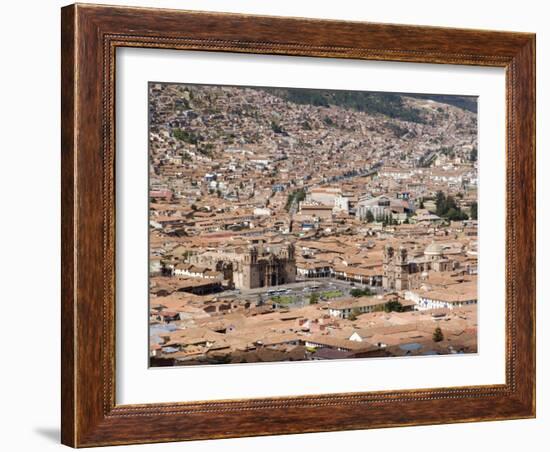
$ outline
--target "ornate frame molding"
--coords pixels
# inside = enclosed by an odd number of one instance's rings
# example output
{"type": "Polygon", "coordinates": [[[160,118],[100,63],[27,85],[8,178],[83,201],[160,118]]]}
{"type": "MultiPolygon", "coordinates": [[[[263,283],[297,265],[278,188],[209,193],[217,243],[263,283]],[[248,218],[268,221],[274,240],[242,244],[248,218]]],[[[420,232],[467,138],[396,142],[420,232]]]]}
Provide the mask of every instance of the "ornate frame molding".
{"type": "Polygon", "coordinates": [[[84,5],[72,5],[62,9],[62,256],[63,260],[62,295],[62,442],[73,447],[321,431],[534,417],[535,411],[535,112],[535,36],[528,34],[299,19],[84,5]],[[115,134],[115,68],[117,47],[137,47],[383,60],[394,61],[506,67],[507,143],[506,296],[506,384],[500,385],[219,401],[120,406],[115,404],[115,134]]]}

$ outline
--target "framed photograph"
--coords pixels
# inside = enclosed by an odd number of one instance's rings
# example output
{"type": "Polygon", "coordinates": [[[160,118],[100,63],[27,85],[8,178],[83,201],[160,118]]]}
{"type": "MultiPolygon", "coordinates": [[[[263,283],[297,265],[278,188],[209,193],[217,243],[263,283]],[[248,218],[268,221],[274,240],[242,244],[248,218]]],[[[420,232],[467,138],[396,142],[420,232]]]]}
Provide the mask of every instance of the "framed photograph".
{"type": "Polygon", "coordinates": [[[62,8],[62,443],[78,447],[526,418],[535,417],[535,38],[534,34],[75,4],[62,8]]]}

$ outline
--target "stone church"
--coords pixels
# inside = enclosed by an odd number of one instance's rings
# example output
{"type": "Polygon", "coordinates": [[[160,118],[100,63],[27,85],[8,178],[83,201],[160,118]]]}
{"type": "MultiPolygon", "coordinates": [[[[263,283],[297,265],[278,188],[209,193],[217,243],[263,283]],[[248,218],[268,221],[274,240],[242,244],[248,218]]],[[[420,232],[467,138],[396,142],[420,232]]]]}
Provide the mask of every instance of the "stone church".
{"type": "Polygon", "coordinates": [[[295,282],[296,272],[295,250],[293,244],[280,244],[275,245],[254,245],[247,248],[241,247],[230,250],[207,251],[189,257],[189,263],[204,266],[223,273],[224,279],[229,281],[229,286],[238,289],[251,289],[281,285],[295,282]]]}
{"type": "Polygon", "coordinates": [[[423,275],[430,271],[442,272],[455,270],[460,264],[456,261],[445,256],[444,246],[433,243],[424,249],[424,253],[417,256],[410,256],[407,248],[401,246],[396,250],[390,245],[386,245],[384,249],[383,262],[383,272],[382,285],[385,289],[394,290],[408,290],[417,288],[423,275]]]}

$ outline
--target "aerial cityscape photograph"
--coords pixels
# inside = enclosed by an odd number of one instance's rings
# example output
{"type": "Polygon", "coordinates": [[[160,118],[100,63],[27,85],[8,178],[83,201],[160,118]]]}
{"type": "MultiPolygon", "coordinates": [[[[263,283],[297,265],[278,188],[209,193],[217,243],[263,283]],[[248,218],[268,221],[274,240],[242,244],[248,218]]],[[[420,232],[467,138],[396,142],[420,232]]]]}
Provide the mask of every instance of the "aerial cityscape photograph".
{"type": "Polygon", "coordinates": [[[149,365],[153,367],[443,355],[477,353],[478,185],[478,129],[476,96],[210,85],[150,82],[148,86],[149,130],[149,365]]]}

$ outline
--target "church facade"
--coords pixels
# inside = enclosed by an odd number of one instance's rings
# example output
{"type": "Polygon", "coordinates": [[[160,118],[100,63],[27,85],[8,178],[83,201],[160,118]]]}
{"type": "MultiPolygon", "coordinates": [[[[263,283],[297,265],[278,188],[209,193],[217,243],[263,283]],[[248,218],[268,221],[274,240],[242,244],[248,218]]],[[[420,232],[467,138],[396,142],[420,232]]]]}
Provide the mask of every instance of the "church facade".
{"type": "Polygon", "coordinates": [[[232,250],[216,251],[208,251],[190,256],[189,262],[195,264],[204,266],[223,273],[225,280],[229,281],[229,286],[238,289],[250,289],[274,286],[296,282],[296,265],[294,244],[279,244],[278,245],[260,246],[256,245],[245,248],[240,247],[232,250]]]}
{"type": "Polygon", "coordinates": [[[442,246],[432,242],[424,251],[420,256],[411,257],[407,248],[401,246],[396,250],[392,245],[386,245],[384,249],[383,260],[383,272],[382,285],[385,289],[401,291],[417,288],[421,280],[421,276],[426,274],[430,271],[443,272],[452,271],[458,268],[459,263],[445,256],[444,250],[442,246]]]}

